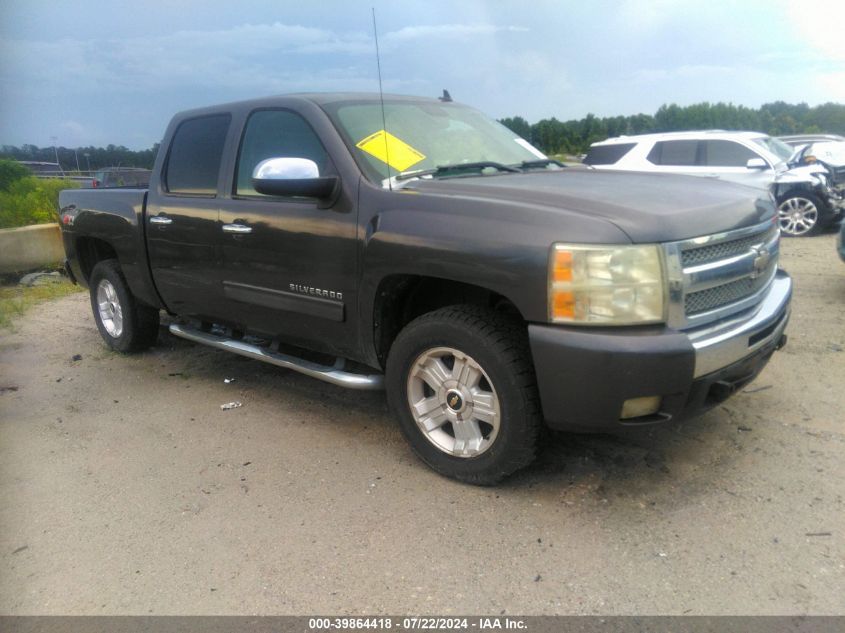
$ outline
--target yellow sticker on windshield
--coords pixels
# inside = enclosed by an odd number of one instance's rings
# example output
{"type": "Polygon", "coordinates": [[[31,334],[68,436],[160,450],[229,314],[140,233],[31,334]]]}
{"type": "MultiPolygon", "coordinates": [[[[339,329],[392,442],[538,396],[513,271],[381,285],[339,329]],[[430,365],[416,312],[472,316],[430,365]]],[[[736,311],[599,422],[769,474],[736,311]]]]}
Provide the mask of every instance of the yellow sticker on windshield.
{"type": "Polygon", "coordinates": [[[385,130],[380,130],[357,143],[356,147],[364,151],[387,164],[392,168],[401,172],[406,170],[413,165],[425,159],[427,157],[400,139],[394,136],[385,130]]]}

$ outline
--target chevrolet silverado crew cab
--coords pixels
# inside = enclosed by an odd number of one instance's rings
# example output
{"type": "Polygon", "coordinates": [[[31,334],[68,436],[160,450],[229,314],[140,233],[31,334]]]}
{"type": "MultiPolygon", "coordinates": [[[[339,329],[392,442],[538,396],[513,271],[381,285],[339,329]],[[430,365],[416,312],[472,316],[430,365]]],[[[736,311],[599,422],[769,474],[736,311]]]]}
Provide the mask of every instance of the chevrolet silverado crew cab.
{"type": "Polygon", "coordinates": [[[384,96],[361,94],[303,94],[242,102],[179,113],[169,124],[147,189],[62,191],[62,232],[70,275],[89,289],[96,325],[109,348],[129,353],[155,343],[161,310],[167,311],[172,335],[299,371],[349,389],[386,389],[390,410],[416,454],[437,472],[470,483],[491,484],[533,461],[544,427],[595,432],[681,419],[713,407],[754,378],[785,339],[792,280],[778,268],[779,234],[774,200],[749,187],[686,176],[565,169],[505,128],[469,107],[420,98],[384,96]]]}

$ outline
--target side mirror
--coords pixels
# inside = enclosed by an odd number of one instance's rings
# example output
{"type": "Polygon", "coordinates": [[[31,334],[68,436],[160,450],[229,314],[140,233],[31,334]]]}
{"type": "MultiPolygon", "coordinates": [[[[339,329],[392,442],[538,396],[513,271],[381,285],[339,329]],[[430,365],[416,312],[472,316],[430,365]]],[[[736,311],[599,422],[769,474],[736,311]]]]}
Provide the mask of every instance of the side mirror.
{"type": "Polygon", "coordinates": [[[760,158],[752,158],[747,161],[746,166],[747,169],[767,169],[768,165],[764,159],[760,158]]]}
{"type": "Polygon", "coordinates": [[[256,192],[267,195],[278,196],[296,196],[323,199],[333,196],[337,189],[339,182],[339,178],[335,176],[321,177],[316,163],[310,159],[289,157],[283,158],[272,158],[261,161],[255,168],[252,175],[252,185],[256,192]]]}

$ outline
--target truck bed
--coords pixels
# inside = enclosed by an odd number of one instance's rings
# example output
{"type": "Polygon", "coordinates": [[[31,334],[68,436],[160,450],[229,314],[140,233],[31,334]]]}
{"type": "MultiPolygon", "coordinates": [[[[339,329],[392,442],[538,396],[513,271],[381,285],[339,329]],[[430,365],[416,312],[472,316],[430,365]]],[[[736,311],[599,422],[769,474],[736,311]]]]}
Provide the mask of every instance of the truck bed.
{"type": "Polygon", "coordinates": [[[118,259],[134,295],[147,304],[157,307],[161,304],[150,274],[145,241],[146,235],[144,220],[148,189],[71,189],[60,192],[60,221],[67,260],[66,267],[78,282],[85,286],[92,262],[100,258],[105,248],[110,256],[118,259]]]}

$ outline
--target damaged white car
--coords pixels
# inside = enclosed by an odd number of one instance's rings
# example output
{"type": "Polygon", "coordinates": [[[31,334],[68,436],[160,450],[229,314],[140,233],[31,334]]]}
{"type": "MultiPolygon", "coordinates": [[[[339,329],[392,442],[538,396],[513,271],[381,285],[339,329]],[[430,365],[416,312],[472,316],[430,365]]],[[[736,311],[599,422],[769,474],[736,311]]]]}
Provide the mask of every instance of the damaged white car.
{"type": "Polygon", "coordinates": [[[722,179],[771,191],[777,200],[781,232],[788,236],[802,236],[816,234],[841,217],[845,203],[842,182],[837,182],[835,174],[823,160],[811,160],[801,156],[804,149],[829,143],[820,143],[796,149],[777,139],[757,132],[734,132],[718,130],[708,130],[615,137],[592,145],[583,162],[599,169],[606,169],[685,174],[722,179]]]}

